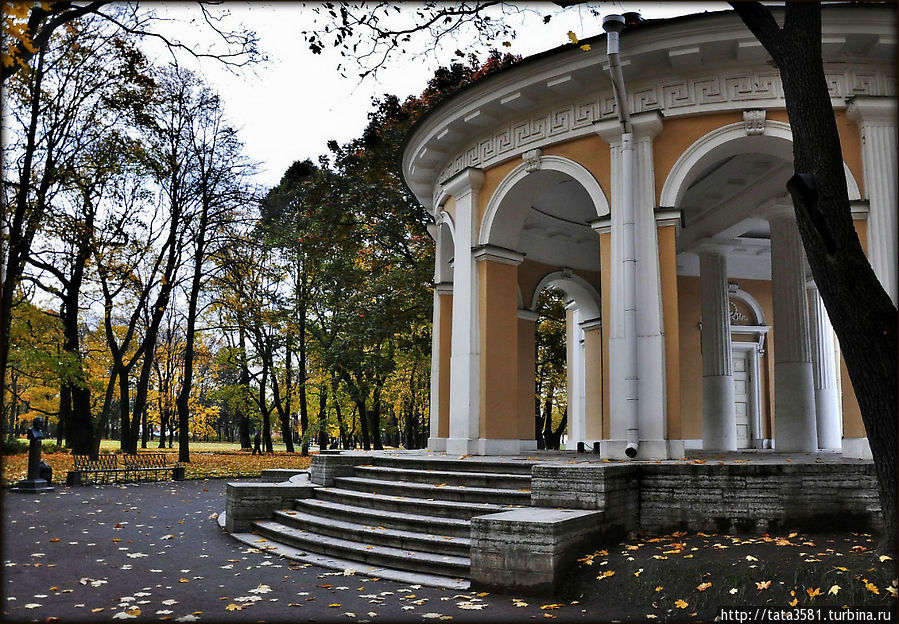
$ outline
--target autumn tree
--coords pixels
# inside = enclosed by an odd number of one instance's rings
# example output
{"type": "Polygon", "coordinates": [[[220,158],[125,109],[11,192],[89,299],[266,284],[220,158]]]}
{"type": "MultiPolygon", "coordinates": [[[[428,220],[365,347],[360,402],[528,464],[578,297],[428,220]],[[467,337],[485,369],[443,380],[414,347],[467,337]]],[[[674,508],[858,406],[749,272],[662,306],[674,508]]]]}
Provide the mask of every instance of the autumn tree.
{"type": "Polygon", "coordinates": [[[563,292],[548,288],[538,295],[536,310],[538,317],[535,342],[536,354],[535,433],[539,448],[558,449],[560,437],[567,423],[567,408],[568,400],[566,370],[566,319],[565,298],[563,292]]]}

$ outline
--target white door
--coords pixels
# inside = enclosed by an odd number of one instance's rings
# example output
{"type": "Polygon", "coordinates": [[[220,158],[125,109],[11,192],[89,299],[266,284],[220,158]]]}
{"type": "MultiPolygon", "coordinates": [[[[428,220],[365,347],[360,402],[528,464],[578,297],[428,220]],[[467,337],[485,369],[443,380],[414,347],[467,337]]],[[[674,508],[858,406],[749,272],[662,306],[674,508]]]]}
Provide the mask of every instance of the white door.
{"type": "Polygon", "coordinates": [[[752,433],[749,407],[751,384],[748,351],[733,351],[733,369],[734,391],[737,436],[736,441],[737,448],[748,448],[752,446],[752,433]]]}

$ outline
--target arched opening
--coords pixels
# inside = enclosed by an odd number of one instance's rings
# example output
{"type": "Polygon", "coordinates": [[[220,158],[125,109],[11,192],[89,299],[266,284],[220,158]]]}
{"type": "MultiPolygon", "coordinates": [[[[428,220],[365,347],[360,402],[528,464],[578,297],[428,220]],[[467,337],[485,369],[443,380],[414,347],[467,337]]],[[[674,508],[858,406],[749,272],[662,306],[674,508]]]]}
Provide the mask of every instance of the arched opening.
{"type": "Polygon", "coordinates": [[[603,438],[602,434],[601,305],[599,293],[587,280],[570,270],[564,270],[546,274],[536,287],[531,307],[537,314],[536,335],[537,354],[536,359],[535,434],[540,449],[541,440],[547,449],[574,449],[578,442],[592,442],[603,438]]]}
{"type": "MultiPolygon", "coordinates": [[[[837,357],[831,348],[809,349],[817,323],[820,339],[832,345],[832,331],[824,314],[817,321],[809,316],[817,294],[806,265],[790,201],[785,192],[786,183],[793,174],[792,137],[788,124],[767,120],[761,130],[749,130],[745,124],[732,124],[708,133],[685,151],[674,165],[662,188],[661,204],[681,210],[682,226],[677,238],[677,269],[680,330],[681,413],[702,415],[702,420],[683,420],[685,445],[714,450],[776,447],[781,450],[817,450],[819,440],[829,440],[823,448],[834,448],[832,431],[839,430],[839,399],[828,398],[839,385],[837,357]],[[779,347],[764,339],[769,331],[764,319],[773,319],[779,347]],[[827,416],[815,404],[829,406],[827,416]],[[702,393],[689,390],[700,384],[702,393]]],[[[859,198],[858,184],[845,166],[850,199],[859,198]]]]}

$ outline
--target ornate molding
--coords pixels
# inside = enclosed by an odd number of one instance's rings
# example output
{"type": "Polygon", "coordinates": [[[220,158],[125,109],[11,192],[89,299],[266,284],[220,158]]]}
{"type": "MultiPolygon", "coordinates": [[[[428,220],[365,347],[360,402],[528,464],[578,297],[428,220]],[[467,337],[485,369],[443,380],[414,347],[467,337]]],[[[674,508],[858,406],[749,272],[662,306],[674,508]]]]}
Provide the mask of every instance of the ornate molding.
{"type": "Polygon", "coordinates": [[[529,173],[541,169],[541,161],[542,151],[539,149],[533,149],[525,152],[522,155],[525,165],[525,170],[529,173]]]}
{"type": "MultiPolygon", "coordinates": [[[[437,181],[442,184],[468,167],[485,168],[533,149],[591,134],[595,122],[615,118],[614,98],[610,90],[586,95],[573,101],[509,123],[498,124],[495,133],[481,136],[453,156],[440,168],[437,181]]],[[[778,71],[768,68],[750,70],[741,70],[676,80],[663,80],[652,83],[635,83],[629,93],[629,103],[633,115],[658,110],[668,117],[725,110],[751,111],[784,107],[783,93],[778,71]],[[750,108],[749,103],[758,103],[750,108]]],[[[836,105],[842,106],[845,98],[855,96],[896,96],[895,71],[860,65],[827,67],[825,72],[830,94],[836,105]]],[[[753,122],[747,132],[756,130],[757,123],[753,122]]],[[[435,188],[435,199],[440,190],[435,188]]]]}
{"type": "Polygon", "coordinates": [[[760,135],[764,134],[766,111],[762,109],[743,110],[744,128],[747,136],[760,135]]]}

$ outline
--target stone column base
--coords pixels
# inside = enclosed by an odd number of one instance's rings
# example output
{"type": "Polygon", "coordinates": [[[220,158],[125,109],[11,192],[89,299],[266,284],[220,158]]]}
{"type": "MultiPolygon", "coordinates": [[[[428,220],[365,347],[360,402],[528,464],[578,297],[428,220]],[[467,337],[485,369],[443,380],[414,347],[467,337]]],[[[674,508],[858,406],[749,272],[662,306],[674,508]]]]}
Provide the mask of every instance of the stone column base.
{"type": "Polygon", "coordinates": [[[445,452],[447,444],[447,439],[438,437],[429,437],[427,443],[427,449],[431,451],[438,452],[445,452]]]}
{"type": "MultiPolygon", "coordinates": [[[[685,457],[684,440],[640,440],[639,444],[638,453],[634,460],[653,460],[680,459],[685,457]]],[[[600,445],[600,455],[605,458],[630,460],[625,453],[626,440],[601,440],[600,445]]]]}
{"type": "Polygon", "coordinates": [[[842,443],[842,453],[843,457],[869,460],[873,459],[870,445],[866,437],[860,438],[843,438],[842,443]]]}
{"type": "Polygon", "coordinates": [[[477,454],[477,446],[478,440],[474,439],[458,438],[451,438],[446,439],[445,448],[445,452],[449,455],[473,455],[477,454]]]}
{"type": "Polygon", "coordinates": [[[518,455],[521,451],[521,441],[518,439],[491,439],[479,438],[477,441],[477,455],[518,455]]]}

